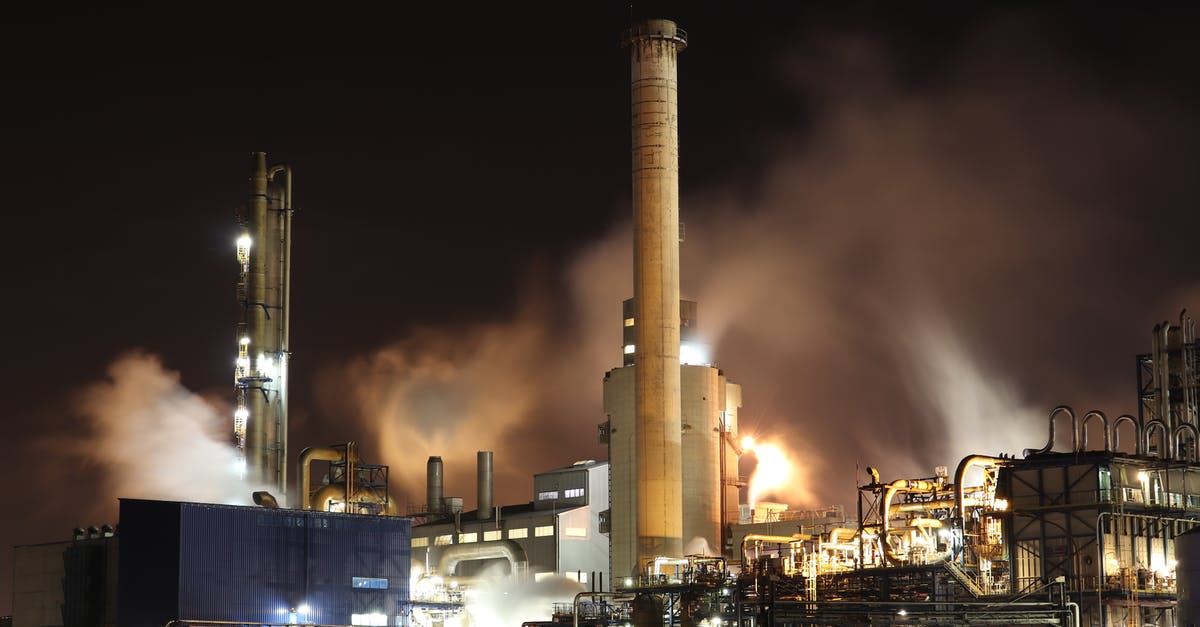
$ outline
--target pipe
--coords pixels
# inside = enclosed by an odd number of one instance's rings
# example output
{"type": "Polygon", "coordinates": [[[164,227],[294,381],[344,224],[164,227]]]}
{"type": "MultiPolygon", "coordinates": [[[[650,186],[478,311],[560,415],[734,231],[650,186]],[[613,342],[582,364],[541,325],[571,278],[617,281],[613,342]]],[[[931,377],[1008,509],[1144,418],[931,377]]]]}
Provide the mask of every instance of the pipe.
{"type": "Polygon", "coordinates": [[[490,520],[493,515],[493,451],[477,451],[477,520],[490,520]]]}
{"type": "Polygon", "coordinates": [[[306,510],[319,509],[313,506],[316,501],[316,495],[311,495],[311,472],[310,467],[312,462],[317,461],[338,462],[343,459],[343,452],[335,448],[327,447],[308,447],[301,452],[298,465],[298,488],[301,492],[299,501],[301,508],[306,510]]]}
{"type": "Polygon", "coordinates": [[[1113,446],[1113,451],[1120,451],[1120,442],[1119,429],[1122,424],[1127,422],[1132,425],[1134,431],[1135,453],[1141,453],[1141,435],[1139,426],[1137,420],[1132,416],[1128,414],[1123,414],[1115,419],[1112,426],[1113,446]]]}
{"type": "Polygon", "coordinates": [[[526,552],[515,540],[497,540],[467,544],[458,544],[447,546],[443,551],[439,559],[437,573],[444,577],[454,576],[457,566],[463,562],[502,558],[509,562],[512,575],[522,577],[528,568],[528,558],[526,552]]]}
{"type": "Polygon", "coordinates": [[[1049,414],[1049,437],[1046,445],[1041,449],[1036,450],[1030,449],[1025,449],[1024,453],[1024,457],[1028,457],[1032,454],[1041,454],[1051,452],[1055,442],[1056,427],[1055,426],[1055,418],[1059,412],[1064,412],[1071,418],[1072,432],[1072,449],[1077,452],[1078,448],[1079,435],[1077,427],[1077,420],[1072,408],[1066,405],[1061,405],[1054,408],[1049,414]]]}
{"type": "Polygon", "coordinates": [[[442,505],[443,495],[443,463],[440,456],[429,456],[427,463],[427,499],[426,508],[429,513],[440,513],[443,509],[442,505]]]}
{"type": "Polygon", "coordinates": [[[1111,452],[1111,439],[1108,419],[1105,413],[1099,410],[1093,410],[1088,412],[1083,416],[1081,424],[1082,432],[1082,450],[1088,450],[1088,433],[1087,428],[1088,420],[1093,417],[1098,417],[1101,419],[1104,432],[1104,452],[1111,452]]]}
{"type": "Polygon", "coordinates": [[[954,482],[956,509],[965,539],[966,505],[964,480],[966,471],[973,466],[989,466],[996,467],[1005,461],[995,457],[980,455],[972,455],[962,459],[956,469],[954,482]]]}
{"type": "Polygon", "coordinates": [[[1185,433],[1191,434],[1191,446],[1187,451],[1187,461],[1195,463],[1200,456],[1197,451],[1197,446],[1200,445],[1200,431],[1193,425],[1189,423],[1182,423],[1176,427],[1173,436],[1173,453],[1177,455],[1181,454],[1185,449],[1180,445],[1184,444],[1180,437],[1185,433]]]}
{"type": "Polygon", "coordinates": [[[574,627],[579,627],[580,601],[583,597],[591,597],[593,600],[598,597],[603,598],[612,598],[616,599],[620,602],[631,602],[634,597],[625,593],[611,592],[578,592],[573,599],[573,623],[574,627]]]}
{"type": "Polygon", "coordinates": [[[1172,459],[1174,456],[1168,431],[1167,426],[1161,419],[1156,418],[1147,422],[1143,434],[1143,438],[1141,454],[1145,455],[1149,455],[1151,439],[1156,429],[1160,432],[1160,440],[1161,446],[1157,454],[1160,459],[1172,459]]]}
{"type": "MultiPolygon", "coordinates": [[[[281,482],[284,483],[282,466],[288,458],[288,365],[290,361],[290,315],[291,263],[293,201],[292,190],[293,170],[289,164],[277,164],[268,169],[268,182],[273,182],[277,174],[284,173],[284,187],[279,209],[282,226],[280,257],[279,261],[282,268],[282,282],[280,295],[278,356],[280,383],[276,386],[279,394],[277,413],[279,418],[277,443],[279,447],[280,471],[281,482]]],[[[286,491],[286,484],[280,488],[286,491]]]]}
{"type": "Polygon", "coordinates": [[[742,568],[745,569],[748,562],[747,557],[747,545],[749,541],[767,542],[779,544],[790,544],[796,541],[808,539],[809,536],[802,534],[794,534],[791,536],[781,536],[762,534],[748,534],[742,538],[741,547],[741,552],[742,568]]]}

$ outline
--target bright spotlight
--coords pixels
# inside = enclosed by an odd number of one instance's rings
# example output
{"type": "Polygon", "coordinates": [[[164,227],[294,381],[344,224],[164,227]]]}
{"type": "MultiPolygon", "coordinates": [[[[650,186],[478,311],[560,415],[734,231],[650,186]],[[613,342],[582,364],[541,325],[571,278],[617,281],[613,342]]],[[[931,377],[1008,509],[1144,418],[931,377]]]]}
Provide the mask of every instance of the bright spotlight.
{"type": "Polygon", "coordinates": [[[252,239],[247,235],[243,235],[237,239],[236,245],[240,248],[250,248],[252,239]]]}
{"type": "Polygon", "coordinates": [[[753,437],[749,436],[742,437],[741,443],[742,449],[746,452],[753,451],[756,443],[753,437]]]}

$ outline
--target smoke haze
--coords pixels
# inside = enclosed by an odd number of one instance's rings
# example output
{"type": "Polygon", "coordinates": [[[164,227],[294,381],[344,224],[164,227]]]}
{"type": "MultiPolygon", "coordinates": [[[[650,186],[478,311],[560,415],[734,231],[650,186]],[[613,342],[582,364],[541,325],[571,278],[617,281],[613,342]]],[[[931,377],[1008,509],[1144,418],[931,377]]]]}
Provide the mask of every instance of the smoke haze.
{"type": "MultiPolygon", "coordinates": [[[[699,330],[713,346],[717,362],[744,390],[743,431],[786,444],[798,461],[796,486],[772,497],[802,505],[844,503],[853,497],[855,467],[875,465],[888,477],[925,476],[969,453],[1014,453],[1043,442],[1046,410],[1061,401],[1118,413],[1134,410],[1135,395],[1126,364],[1145,342],[1110,343],[1111,337],[1143,339],[1142,329],[1120,328],[1127,319],[1151,321],[1178,310],[1184,241],[1155,247],[1142,226],[1159,212],[1176,212],[1161,199],[1185,197],[1186,172],[1142,166],[1197,147],[1196,122],[1156,94],[1101,87],[1064,61],[1049,42],[1027,37],[1019,51],[1000,44],[1028,25],[1005,21],[982,33],[956,64],[925,85],[907,84],[879,42],[850,35],[831,38],[781,67],[784,79],[811,102],[806,132],[781,129],[764,142],[768,166],[752,180],[687,184],[687,150],[683,145],[687,241],[682,245],[683,292],[700,303],[699,330]],[[1129,263],[1170,270],[1138,278],[1129,263]]],[[[570,291],[530,290],[526,307],[507,323],[415,331],[401,342],[332,370],[323,389],[350,390],[346,398],[323,394],[325,412],[354,417],[381,437],[384,461],[401,471],[408,496],[419,495],[425,455],[447,457],[447,492],[473,496],[473,452],[493,447],[510,485],[527,485],[530,473],[604,454],[594,443],[593,426],[602,420],[600,374],[620,363],[620,301],[631,293],[630,225],[619,224],[562,272],[570,291]]],[[[508,490],[507,502],[528,500],[530,491],[508,490]]],[[[1181,236],[1159,231],[1157,241],[1181,236]]]]}

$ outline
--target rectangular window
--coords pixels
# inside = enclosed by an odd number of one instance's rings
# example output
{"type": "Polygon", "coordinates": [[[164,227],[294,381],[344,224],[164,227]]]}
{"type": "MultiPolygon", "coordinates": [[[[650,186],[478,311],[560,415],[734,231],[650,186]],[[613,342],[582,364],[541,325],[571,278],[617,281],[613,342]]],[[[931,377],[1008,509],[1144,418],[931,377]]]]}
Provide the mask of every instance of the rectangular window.
{"type": "Polygon", "coordinates": [[[587,529],[583,527],[564,527],[564,536],[570,537],[581,538],[585,538],[588,536],[587,529]]]}
{"type": "Polygon", "coordinates": [[[518,529],[512,529],[508,530],[508,539],[519,539],[528,537],[528,528],[520,528],[518,529]]]}
{"type": "Polygon", "coordinates": [[[493,530],[489,531],[485,531],[483,537],[483,541],[496,541],[502,539],[502,531],[498,530],[493,530]]]}
{"type": "Polygon", "coordinates": [[[578,498],[584,496],[584,488],[572,488],[564,491],[564,498],[578,498]]]}
{"type": "Polygon", "coordinates": [[[385,627],[388,625],[387,616],[383,614],[352,614],[351,619],[351,624],[355,626],[370,627],[385,627]]]}
{"type": "Polygon", "coordinates": [[[636,349],[634,344],[628,344],[623,347],[624,354],[634,354],[636,349]]]}
{"type": "Polygon", "coordinates": [[[1186,499],[1187,507],[1190,508],[1195,508],[1200,507],[1200,495],[1187,495],[1186,499]]]}
{"type": "Polygon", "coordinates": [[[388,578],[352,577],[352,587],[358,589],[388,589],[388,578]]]}
{"type": "Polygon", "coordinates": [[[467,543],[476,543],[478,540],[478,533],[474,532],[466,533],[460,534],[460,543],[466,544],[467,543]]]}
{"type": "Polygon", "coordinates": [[[553,500],[557,499],[559,495],[558,491],[546,491],[538,493],[538,501],[553,500]]]}
{"type": "Polygon", "coordinates": [[[425,537],[412,537],[411,548],[418,548],[427,547],[429,542],[429,538],[425,537]]]}
{"type": "Polygon", "coordinates": [[[631,327],[635,325],[635,318],[630,317],[624,319],[624,326],[627,327],[631,327]]]}
{"type": "Polygon", "coordinates": [[[446,534],[448,535],[440,535],[435,538],[434,543],[435,546],[444,546],[452,544],[452,535],[446,534]]]}
{"type": "Polygon", "coordinates": [[[554,529],[553,525],[535,526],[535,537],[544,537],[553,536],[554,532],[554,529]]]}
{"type": "Polygon", "coordinates": [[[586,584],[588,580],[588,573],[580,571],[571,571],[564,573],[564,577],[573,581],[576,581],[580,583],[586,584]]]}

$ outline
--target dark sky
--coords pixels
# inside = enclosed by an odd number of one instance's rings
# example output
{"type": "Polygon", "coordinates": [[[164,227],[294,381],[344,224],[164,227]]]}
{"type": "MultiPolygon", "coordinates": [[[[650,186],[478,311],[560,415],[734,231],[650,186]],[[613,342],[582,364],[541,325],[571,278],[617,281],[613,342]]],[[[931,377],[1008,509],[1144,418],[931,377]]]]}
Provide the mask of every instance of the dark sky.
{"type": "MultiPolygon", "coordinates": [[[[617,40],[631,13],[622,3],[558,3],[511,12],[379,13],[366,9],[200,11],[11,15],[0,21],[0,185],[7,223],[1,269],[6,294],[0,444],[10,464],[10,514],[0,524],[4,546],[63,539],[71,528],[115,519],[115,498],[172,472],[173,440],[148,438],[146,432],[187,433],[178,421],[219,432],[183,389],[228,403],[236,316],[233,211],[246,195],[247,153],[259,150],[296,168],[292,448],[359,439],[368,458],[393,465],[395,491],[405,502],[427,454],[447,455],[449,488],[470,497],[468,452],[495,448],[500,502],[525,500],[531,472],[605,454],[594,440],[603,371],[619,364],[619,301],[629,295],[628,61],[617,40]],[[133,458],[142,445],[158,450],[152,463],[133,458]]],[[[673,12],[691,37],[680,64],[684,292],[697,300],[718,362],[744,389],[743,427],[792,446],[801,467],[793,503],[815,505],[853,500],[853,457],[893,475],[956,462],[990,428],[1027,446],[1041,445],[1045,411],[1061,401],[1117,413],[1134,411],[1133,356],[1148,349],[1150,326],[1200,302],[1194,249],[1200,146],[1200,50],[1195,13],[1114,6],[1008,4],[1002,9],[946,3],[770,4],[753,11],[731,4],[673,12]]],[[[0,560],[0,614],[8,611],[8,552],[0,560]]]]}

